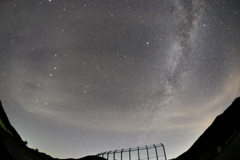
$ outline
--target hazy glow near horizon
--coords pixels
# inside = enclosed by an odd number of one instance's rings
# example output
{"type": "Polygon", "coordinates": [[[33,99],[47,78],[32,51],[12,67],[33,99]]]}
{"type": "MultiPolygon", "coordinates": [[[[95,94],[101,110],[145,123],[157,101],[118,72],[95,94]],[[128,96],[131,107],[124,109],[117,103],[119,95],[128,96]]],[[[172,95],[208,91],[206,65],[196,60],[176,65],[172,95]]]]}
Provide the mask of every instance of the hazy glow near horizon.
{"type": "Polygon", "coordinates": [[[56,158],[78,158],[91,154],[96,154],[104,151],[141,146],[152,144],[163,143],[166,148],[167,158],[174,158],[188,149],[193,143],[212,122],[216,116],[223,112],[236,97],[240,96],[240,2],[236,0],[230,1],[221,0],[216,2],[194,0],[190,1],[156,0],[132,1],[99,0],[85,1],[70,0],[66,1],[37,0],[33,1],[25,0],[1,1],[0,20],[0,47],[1,51],[0,98],[12,125],[17,129],[23,139],[28,141],[30,147],[36,148],[56,158]]]}

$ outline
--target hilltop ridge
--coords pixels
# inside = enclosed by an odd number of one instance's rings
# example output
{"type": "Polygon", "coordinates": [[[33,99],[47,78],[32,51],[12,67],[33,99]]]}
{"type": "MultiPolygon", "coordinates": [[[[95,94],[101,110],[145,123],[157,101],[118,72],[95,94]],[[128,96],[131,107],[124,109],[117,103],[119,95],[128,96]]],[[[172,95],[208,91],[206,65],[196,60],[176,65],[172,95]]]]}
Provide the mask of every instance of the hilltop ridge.
{"type": "MultiPolygon", "coordinates": [[[[213,159],[221,155],[225,148],[227,148],[231,141],[233,141],[235,137],[239,134],[240,128],[239,122],[240,122],[239,110],[240,106],[240,97],[237,97],[232,103],[223,113],[216,117],[214,121],[195,142],[188,150],[174,160],[177,160],[208,160],[213,159]]],[[[240,150],[240,144],[239,146],[239,152],[240,150]]],[[[240,159],[240,156],[236,159],[240,159]]],[[[230,153],[228,154],[232,154],[234,153],[230,153]]]]}
{"type": "Polygon", "coordinates": [[[70,159],[62,159],[54,158],[50,156],[45,153],[39,152],[39,151],[35,149],[29,148],[26,144],[22,139],[18,133],[11,124],[6,114],[2,105],[1,100],[0,103],[0,160],[2,156],[6,160],[33,160],[31,159],[38,160],[87,160],[105,160],[104,158],[98,157],[94,155],[92,156],[87,156],[82,158],[76,159],[68,158],[70,159]]]}
{"type": "MultiPolygon", "coordinates": [[[[240,124],[239,126],[240,118],[239,114],[240,102],[240,97],[235,99],[231,105],[221,114],[215,118],[213,122],[195,142],[188,150],[176,158],[175,160],[222,160],[226,159],[231,160],[240,160],[240,124]]],[[[29,160],[33,159],[40,160],[65,160],[61,159],[54,158],[44,153],[42,153],[28,147],[21,138],[20,136],[11,124],[8,118],[0,100],[0,152],[2,156],[6,156],[9,158],[5,160],[29,160]]],[[[105,158],[99,157],[94,155],[81,158],[77,160],[107,160],[105,158]]],[[[76,160],[69,158],[68,160],[76,160]]]]}

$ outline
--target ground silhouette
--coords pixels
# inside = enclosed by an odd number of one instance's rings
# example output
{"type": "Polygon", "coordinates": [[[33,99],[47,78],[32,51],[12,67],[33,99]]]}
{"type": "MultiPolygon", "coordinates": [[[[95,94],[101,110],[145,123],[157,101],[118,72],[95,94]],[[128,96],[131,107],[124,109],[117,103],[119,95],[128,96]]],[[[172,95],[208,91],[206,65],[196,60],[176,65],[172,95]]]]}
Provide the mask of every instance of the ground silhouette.
{"type": "MultiPolygon", "coordinates": [[[[72,158],[66,159],[62,159],[54,158],[50,156],[45,153],[40,152],[36,149],[29,148],[26,141],[24,142],[20,136],[11,124],[3,108],[1,101],[0,102],[0,159],[9,160],[33,160],[31,159],[38,160],[77,160],[75,159],[70,159],[72,158]]],[[[105,158],[94,156],[96,155],[90,155],[92,156],[87,156],[82,158],[76,159],[79,160],[106,160],[105,158]]]]}
{"type": "MultiPolygon", "coordinates": [[[[240,117],[239,113],[240,103],[240,97],[236,99],[235,99],[231,105],[220,115],[216,117],[216,118],[213,122],[197,140],[190,148],[190,149],[175,159],[176,160],[210,160],[215,158],[221,155],[221,154],[228,146],[233,139],[239,134],[240,126],[240,117]]],[[[236,158],[240,160],[240,157],[236,158]]],[[[236,154],[234,153],[228,153],[231,154],[236,154]]],[[[239,147],[239,151],[240,153],[240,149],[239,147]]]]}
{"type": "MultiPolygon", "coordinates": [[[[240,117],[239,113],[240,103],[240,97],[235,99],[233,103],[220,115],[216,117],[216,118],[213,122],[188,150],[184,153],[176,158],[175,160],[222,160],[226,159],[231,160],[240,160],[240,117]]],[[[29,160],[33,159],[40,160],[62,160],[64,159],[60,159],[54,158],[44,153],[39,152],[34,149],[29,148],[14,128],[10,123],[8,118],[6,114],[0,100],[0,159],[4,158],[6,160],[29,160]]],[[[92,155],[77,159],[79,160],[106,160],[105,158],[99,157],[92,155]]],[[[76,160],[76,159],[69,159],[64,160],[76,160]]]]}

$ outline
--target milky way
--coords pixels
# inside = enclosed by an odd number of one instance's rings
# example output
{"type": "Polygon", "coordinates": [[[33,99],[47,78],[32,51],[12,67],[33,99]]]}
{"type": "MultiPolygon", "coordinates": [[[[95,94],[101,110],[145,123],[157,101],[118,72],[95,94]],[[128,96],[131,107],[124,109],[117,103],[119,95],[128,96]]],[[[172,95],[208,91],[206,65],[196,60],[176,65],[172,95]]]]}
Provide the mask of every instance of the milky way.
{"type": "Polygon", "coordinates": [[[77,158],[90,154],[96,154],[103,151],[160,143],[165,145],[168,158],[175,157],[187,150],[196,139],[211,123],[240,93],[240,5],[237,0],[233,1],[222,0],[213,2],[196,0],[189,1],[155,0],[134,1],[94,0],[90,1],[62,0],[39,0],[33,1],[23,0],[10,2],[6,0],[0,2],[0,45],[1,51],[0,98],[12,124],[19,132],[22,138],[28,141],[29,146],[59,158],[73,157],[77,158]]]}

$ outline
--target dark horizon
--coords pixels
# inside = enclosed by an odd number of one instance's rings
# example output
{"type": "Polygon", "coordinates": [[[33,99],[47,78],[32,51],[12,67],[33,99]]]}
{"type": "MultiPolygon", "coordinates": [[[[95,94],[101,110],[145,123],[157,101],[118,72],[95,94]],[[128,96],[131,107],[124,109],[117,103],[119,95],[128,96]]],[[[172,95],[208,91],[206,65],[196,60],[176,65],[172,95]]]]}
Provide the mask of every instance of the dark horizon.
{"type": "MultiPolygon", "coordinates": [[[[237,97],[232,103],[224,112],[216,117],[212,123],[204,132],[192,145],[189,149],[177,157],[176,160],[200,159],[209,160],[215,159],[220,160],[230,159],[233,160],[238,160],[240,157],[239,147],[240,137],[240,126],[235,122],[239,122],[238,110],[240,102],[240,97],[237,97]]],[[[0,101],[0,118],[1,122],[0,127],[0,140],[1,156],[8,160],[30,159],[53,160],[59,158],[49,156],[48,153],[43,153],[36,149],[32,149],[27,147],[28,143],[27,141],[23,141],[18,133],[14,128],[9,121],[7,116],[0,101]]],[[[101,160],[122,159],[126,160],[130,159],[129,156],[131,156],[131,159],[147,159],[151,158],[158,157],[158,159],[167,159],[167,157],[164,145],[161,143],[151,145],[139,146],[135,148],[131,147],[127,149],[114,150],[102,152],[98,154],[92,155],[86,155],[81,158],[77,158],[80,160],[101,160]]],[[[73,158],[68,158],[68,160],[72,159],[73,158]]]]}

